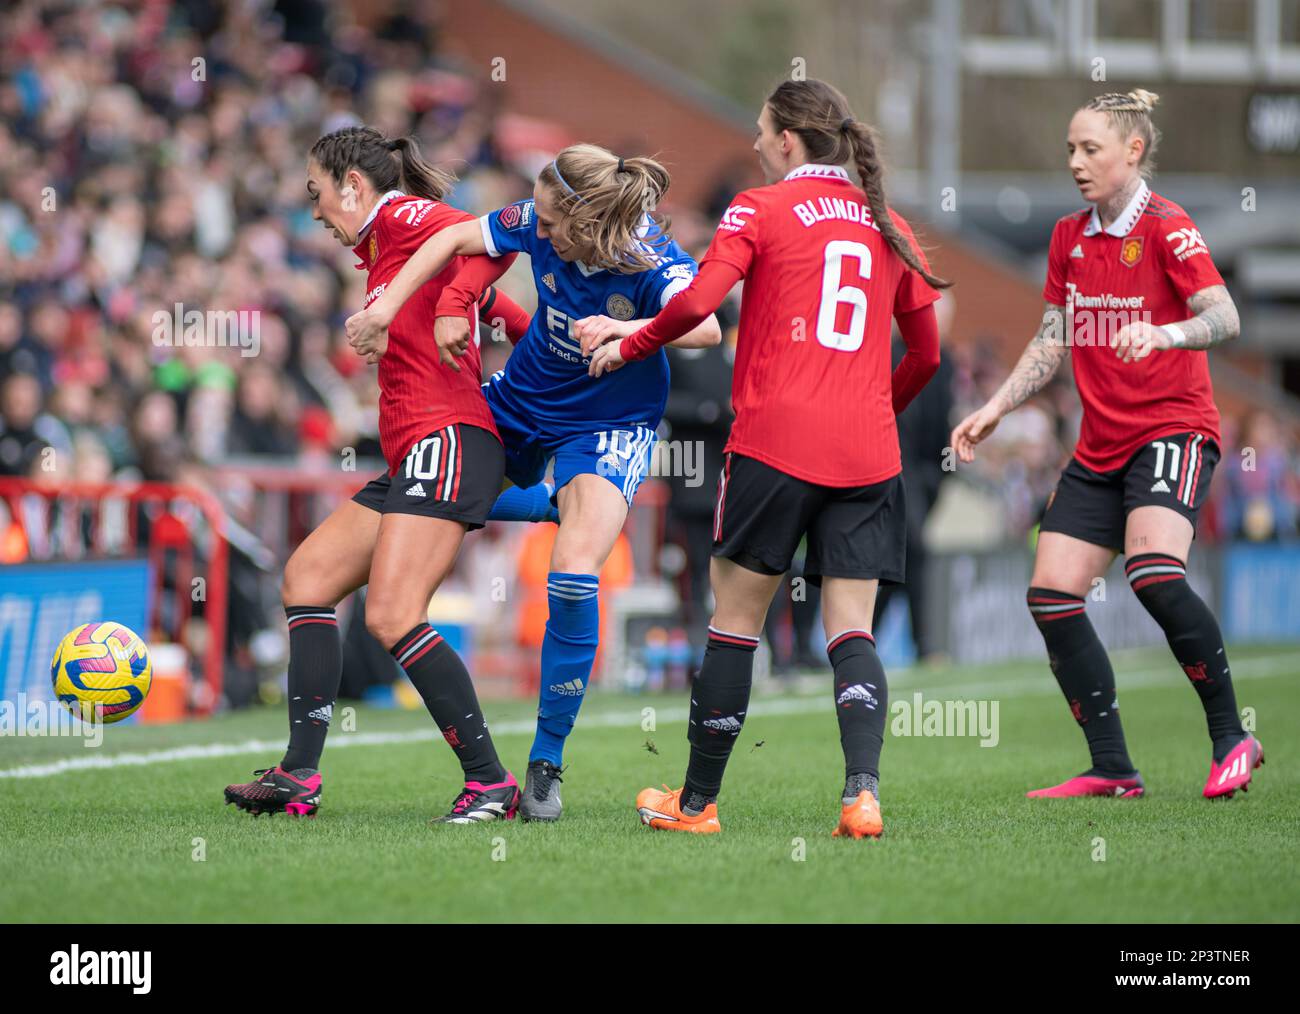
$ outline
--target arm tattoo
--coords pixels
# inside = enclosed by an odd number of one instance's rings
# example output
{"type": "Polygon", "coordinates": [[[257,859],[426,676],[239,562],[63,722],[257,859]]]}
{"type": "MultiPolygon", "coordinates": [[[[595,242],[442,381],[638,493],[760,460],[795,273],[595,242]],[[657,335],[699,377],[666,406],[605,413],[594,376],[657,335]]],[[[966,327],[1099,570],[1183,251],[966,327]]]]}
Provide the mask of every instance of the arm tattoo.
{"type": "Polygon", "coordinates": [[[1045,308],[1041,324],[1010,375],[995,395],[993,401],[1004,414],[1014,409],[1045,386],[1057,371],[1068,352],[1065,331],[1064,307],[1048,303],[1045,308]]]}
{"type": "Polygon", "coordinates": [[[1240,330],[1239,316],[1233,301],[1225,286],[1215,285],[1198,291],[1187,300],[1187,306],[1195,315],[1192,319],[1178,322],[1177,326],[1188,337],[1183,349],[1206,349],[1236,337],[1240,330]]]}

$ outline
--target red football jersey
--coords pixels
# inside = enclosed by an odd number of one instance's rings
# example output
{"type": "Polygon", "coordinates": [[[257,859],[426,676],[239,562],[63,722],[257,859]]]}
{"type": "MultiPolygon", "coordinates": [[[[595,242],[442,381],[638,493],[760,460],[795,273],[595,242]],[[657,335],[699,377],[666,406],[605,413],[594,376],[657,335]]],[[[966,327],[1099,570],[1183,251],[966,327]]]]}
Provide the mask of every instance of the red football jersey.
{"type": "MultiPolygon", "coordinates": [[[[377,366],[381,397],[379,423],[381,446],[391,474],[395,474],[410,447],[430,433],[453,423],[474,425],[499,435],[481,388],[481,367],[477,321],[473,322],[475,337],[467,355],[459,359],[460,373],[440,363],[434,337],[437,301],[466,259],[458,256],[441,272],[418,289],[397,314],[389,328],[388,348],[377,366]]],[[[473,216],[436,201],[392,191],[383,196],[360,233],[361,240],[353,251],[362,259],[356,268],[368,271],[366,306],[379,296],[409,258],[434,233],[453,224],[475,220],[473,216]]]]}
{"type": "MultiPolygon", "coordinates": [[[[879,483],[901,472],[901,464],[891,389],[891,317],[921,308],[937,300],[938,293],[896,255],[875,224],[863,192],[839,166],[808,164],[793,170],[783,181],[739,193],[724,215],[704,261],[718,260],[745,273],[733,382],[734,421],[726,450],[754,458],[805,481],[836,488],[879,483]]],[[[908,223],[890,211],[899,231],[918,249],[908,223]]]]}
{"type": "Polygon", "coordinates": [[[1158,325],[1183,321],[1191,316],[1185,302],[1194,292],[1224,283],[1195,224],[1181,207],[1151,192],[1144,182],[1125,211],[1103,231],[1094,209],[1085,209],[1058,220],[1051,239],[1047,280],[1043,293],[1046,302],[1065,306],[1074,373],[1083,408],[1082,426],[1074,457],[1096,472],[1118,469],[1145,443],[1176,432],[1195,431],[1219,440],[1219,414],[1214,402],[1206,350],[1157,350],[1138,362],[1123,363],[1108,343],[1126,322],[1140,319],[1158,325]]]}

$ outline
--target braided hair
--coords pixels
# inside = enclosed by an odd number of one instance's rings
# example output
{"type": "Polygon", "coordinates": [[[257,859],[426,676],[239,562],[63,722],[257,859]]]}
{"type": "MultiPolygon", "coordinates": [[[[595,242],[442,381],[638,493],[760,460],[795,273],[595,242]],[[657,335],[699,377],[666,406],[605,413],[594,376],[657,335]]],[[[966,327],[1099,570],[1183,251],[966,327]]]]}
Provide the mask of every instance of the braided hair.
{"type": "Polygon", "coordinates": [[[364,126],[349,126],[334,131],[319,138],[312,147],[310,155],[341,187],[348,170],[355,168],[366,176],[380,194],[397,188],[406,193],[434,200],[442,200],[455,184],[456,176],[430,164],[423,159],[417,141],[412,137],[387,138],[376,128],[364,126]]]}
{"type": "Polygon", "coordinates": [[[1155,169],[1154,154],[1161,138],[1161,133],[1152,121],[1152,111],[1159,101],[1157,94],[1139,88],[1125,93],[1107,93],[1094,97],[1083,108],[1087,110],[1105,113],[1110,125],[1124,141],[1136,134],[1145,142],[1139,165],[1139,171],[1144,178],[1149,178],[1155,169]]]}
{"type": "Polygon", "coordinates": [[[785,81],[766,99],[776,131],[788,130],[800,137],[813,163],[839,165],[853,160],[875,223],[888,244],[901,259],[936,289],[949,288],[952,283],[936,276],[925,267],[911,244],[894,223],[887,204],[883,183],[883,165],[879,155],[878,135],[870,125],[854,119],[845,95],[828,83],[814,79],[785,81]]]}

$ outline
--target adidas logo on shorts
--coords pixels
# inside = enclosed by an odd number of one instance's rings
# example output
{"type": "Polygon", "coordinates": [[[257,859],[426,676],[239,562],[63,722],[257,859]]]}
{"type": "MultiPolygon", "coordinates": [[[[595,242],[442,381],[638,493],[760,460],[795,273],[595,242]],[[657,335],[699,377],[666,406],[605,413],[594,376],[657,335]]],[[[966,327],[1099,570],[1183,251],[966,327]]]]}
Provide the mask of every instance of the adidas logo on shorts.
{"type": "Polygon", "coordinates": [[[741,730],[741,723],[734,717],[728,716],[723,718],[709,719],[705,720],[702,724],[706,727],[720,731],[736,733],[741,730]]]}
{"type": "Polygon", "coordinates": [[[837,705],[842,705],[855,700],[864,701],[870,709],[877,708],[878,702],[866,687],[860,684],[856,684],[848,687],[838,696],[836,701],[837,705]]]}
{"type": "Polygon", "coordinates": [[[548,687],[549,691],[561,696],[576,697],[582,696],[585,691],[585,686],[581,681],[575,679],[563,683],[553,684],[548,687]]]}
{"type": "Polygon", "coordinates": [[[1160,479],[1152,486],[1150,492],[1154,493],[1159,492],[1167,493],[1171,492],[1170,488],[1167,484],[1164,479],[1160,479]]]}
{"type": "Polygon", "coordinates": [[[408,488],[405,492],[407,496],[427,497],[427,494],[422,485],[422,483],[417,482],[414,486],[408,488]]]}

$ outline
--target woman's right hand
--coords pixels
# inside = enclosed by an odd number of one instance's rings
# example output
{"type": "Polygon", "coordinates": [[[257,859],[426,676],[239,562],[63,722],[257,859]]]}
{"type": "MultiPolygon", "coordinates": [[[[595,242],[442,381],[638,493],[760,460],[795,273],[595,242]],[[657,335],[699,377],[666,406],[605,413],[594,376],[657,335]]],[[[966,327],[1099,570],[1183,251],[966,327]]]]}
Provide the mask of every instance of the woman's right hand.
{"type": "Polygon", "coordinates": [[[949,443],[963,463],[971,463],[975,459],[974,446],[989,436],[1000,422],[1001,414],[991,403],[987,403],[979,409],[969,415],[953,429],[949,443]]]}
{"type": "Polygon", "coordinates": [[[435,322],[435,338],[440,362],[449,366],[456,372],[462,372],[456,359],[465,356],[468,352],[471,339],[471,329],[467,319],[459,316],[439,316],[435,322]]]}

